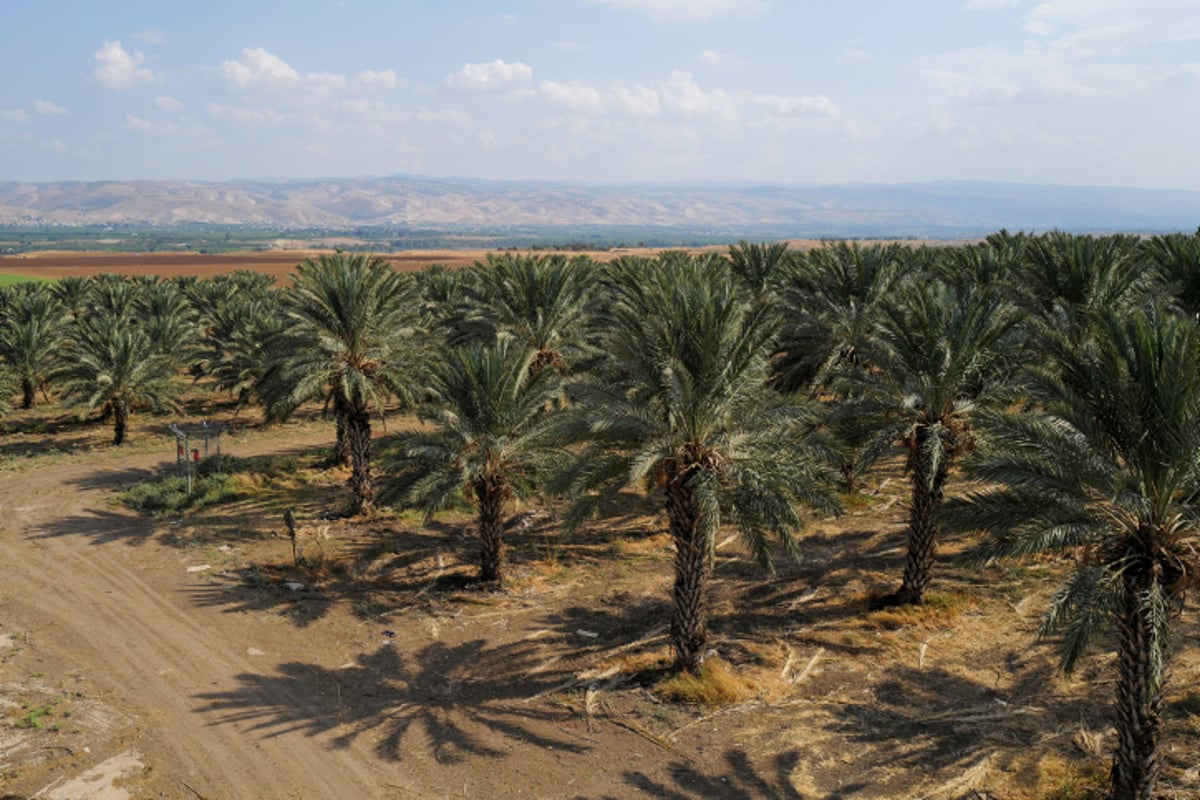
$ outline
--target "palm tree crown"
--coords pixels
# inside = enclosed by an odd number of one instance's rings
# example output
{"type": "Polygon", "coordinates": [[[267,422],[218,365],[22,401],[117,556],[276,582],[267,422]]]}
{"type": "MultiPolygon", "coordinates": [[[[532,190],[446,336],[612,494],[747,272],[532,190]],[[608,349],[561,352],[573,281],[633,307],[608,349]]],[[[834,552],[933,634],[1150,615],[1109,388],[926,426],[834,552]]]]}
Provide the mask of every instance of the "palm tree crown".
{"type": "Polygon", "coordinates": [[[745,300],[729,270],[722,263],[675,258],[640,266],[630,261],[614,267],[615,300],[602,346],[608,357],[596,373],[573,387],[579,403],[567,417],[570,436],[590,442],[566,480],[583,498],[575,505],[572,521],[595,509],[600,500],[629,484],[662,491],[675,550],[675,589],[671,637],[678,667],[698,669],[707,648],[706,584],[717,530],[725,521],[735,524],[761,563],[770,564],[769,538],[773,536],[794,556],[799,550],[793,532],[802,525],[801,502],[832,510],[837,506],[828,490],[827,452],[818,446],[812,409],[785,401],[767,386],[767,364],[775,345],[776,317],[765,306],[745,300]]]}
{"type": "Polygon", "coordinates": [[[958,526],[991,533],[983,550],[985,556],[1020,556],[1063,550],[1080,554],[1075,571],[1054,597],[1043,624],[1043,633],[1064,629],[1062,666],[1070,671],[1100,628],[1113,624],[1118,634],[1116,705],[1118,738],[1112,773],[1112,798],[1152,798],[1157,777],[1162,701],[1172,622],[1182,608],[1184,593],[1200,572],[1197,550],[1200,528],[1200,463],[1200,336],[1194,323],[1153,311],[1122,316],[1107,314],[1096,321],[1095,340],[1075,350],[1063,348],[1054,353],[1056,368],[1039,369],[1034,394],[1045,410],[1020,414],[994,412],[981,419],[983,446],[971,472],[982,484],[966,499],[948,506],[948,519],[958,526]]]}
{"type": "Polygon", "coordinates": [[[480,579],[488,583],[502,582],[503,505],[512,497],[524,498],[537,491],[545,479],[565,465],[569,455],[556,438],[553,419],[543,411],[557,394],[560,380],[555,370],[531,370],[539,352],[503,339],[490,348],[476,345],[446,351],[431,368],[429,400],[419,408],[419,418],[434,425],[434,430],[403,434],[397,443],[399,456],[388,468],[395,476],[387,492],[405,505],[421,507],[428,517],[464,488],[478,508],[478,531],[480,539],[480,579]]]}
{"type": "Polygon", "coordinates": [[[889,445],[900,442],[907,451],[906,469],[912,480],[906,563],[903,581],[893,598],[898,603],[921,603],[929,585],[940,532],[936,517],[954,461],[973,446],[971,419],[978,409],[1010,399],[1017,389],[1012,380],[1015,369],[1017,311],[994,286],[973,286],[961,291],[931,279],[906,283],[883,307],[879,327],[871,342],[868,360],[875,368],[870,371],[852,370],[844,374],[844,388],[850,398],[840,411],[849,426],[862,426],[871,437],[864,449],[864,460],[869,463],[889,445]]]}
{"type": "Polygon", "coordinates": [[[55,375],[68,399],[89,409],[100,408],[113,419],[114,444],[120,445],[126,440],[129,415],[139,409],[174,408],[181,389],[173,361],[159,352],[145,332],[121,319],[96,315],[81,318],[67,354],[55,375]]]}
{"type": "Polygon", "coordinates": [[[262,393],[270,418],[284,418],[306,400],[322,398],[332,407],[338,426],[338,451],[349,455],[352,472],[349,482],[354,496],[354,512],[360,513],[371,505],[373,494],[370,466],[371,416],[393,394],[407,392],[415,362],[418,310],[413,283],[407,276],[394,272],[384,260],[339,252],[300,263],[292,289],[287,295],[288,332],[277,341],[272,367],[263,376],[262,393]]]}

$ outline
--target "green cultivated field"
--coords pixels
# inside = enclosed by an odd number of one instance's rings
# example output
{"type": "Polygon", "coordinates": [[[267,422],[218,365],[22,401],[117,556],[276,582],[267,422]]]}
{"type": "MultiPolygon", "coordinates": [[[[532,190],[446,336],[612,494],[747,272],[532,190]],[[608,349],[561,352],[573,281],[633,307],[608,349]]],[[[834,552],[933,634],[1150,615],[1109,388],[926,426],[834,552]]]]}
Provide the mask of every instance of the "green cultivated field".
{"type": "Polygon", "coordinates": [[[0,287],[5,286],[34,281],[41,281],[46,279],[0,272],[0,287]]]}

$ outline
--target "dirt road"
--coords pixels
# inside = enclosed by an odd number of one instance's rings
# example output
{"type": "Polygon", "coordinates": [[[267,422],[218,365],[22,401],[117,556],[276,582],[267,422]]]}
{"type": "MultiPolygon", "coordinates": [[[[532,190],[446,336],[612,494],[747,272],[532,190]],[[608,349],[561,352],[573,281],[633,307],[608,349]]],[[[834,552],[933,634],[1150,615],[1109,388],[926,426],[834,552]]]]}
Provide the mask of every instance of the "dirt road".
{"type": "MultiPolygon", "coordinates": [[[[271,737],[247,735],[247,725],[218,724],[197,694],[235,688],[237,675],[260,670],[264,665],[212,624],[213,611],[194,607],[179,590],[189,574],[182,566],[173,576],[140,569],[139,545],[149,536],[149,523],[108,509],[105,500],[113,485],[125,482],[162,461],[161,455],[124,457],[114,452],[95,463],[72,462],[5,474],[0,479],[0,564],[5,565],[2,595],[9,616],[34,622],[33,639],[44,661],[61,665],[94,691],[137,717],[136,733],[122,746],[141,753],[144,764],[183,765],[185,773],[174,777],[208,798],[290,797],[323,798],[384,796],[379,788],[389,783],[399,790],[411,785],[394,771],[384,776],[377,762],[355,744],[335,750],[301,732],[275,731],[271,737]]],[[[276,686],[261,685],[260,704],[305,709],[311,700],[276,686]]]]}

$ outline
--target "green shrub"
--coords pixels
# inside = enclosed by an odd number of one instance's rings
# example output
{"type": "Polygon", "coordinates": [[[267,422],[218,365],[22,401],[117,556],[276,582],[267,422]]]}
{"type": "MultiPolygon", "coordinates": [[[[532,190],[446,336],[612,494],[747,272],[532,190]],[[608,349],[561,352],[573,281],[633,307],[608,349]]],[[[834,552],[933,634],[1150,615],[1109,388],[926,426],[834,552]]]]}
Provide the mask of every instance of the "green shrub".
{"type": "Polygon", "coordinates": [[[155,516],[162,514],[177,514],[237,499],[239,495],[236,482],[230,473],[199,475],[194,478],[191,495],[187,491],[187,477],[171,476],[137,483],[118,495],[118,501],[127,507],[144,514],[155,516]]]}

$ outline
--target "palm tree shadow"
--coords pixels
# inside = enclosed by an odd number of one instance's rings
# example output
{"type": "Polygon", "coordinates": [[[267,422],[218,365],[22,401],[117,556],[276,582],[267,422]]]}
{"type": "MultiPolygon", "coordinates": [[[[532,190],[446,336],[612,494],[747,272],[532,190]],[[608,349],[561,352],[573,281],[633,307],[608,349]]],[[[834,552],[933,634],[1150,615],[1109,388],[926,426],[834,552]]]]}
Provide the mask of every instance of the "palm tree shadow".
{"type": "Polygon", "coordinates": [[[875,764],[860,776],[876,786],[888,781],[887,771],[918,775],[963,774],[985,761],[997,757],[1001,768],[1042,739],[1081,721],[1100,728],[1106,712],[1086,696],[1071,700],[1045,697],[1052,679],[1053,667],[1042,662],[1023,666],[1009,687],[999,691],[976,681],[943,670],[894,667],[889,673],[893,678],[874,686],[870,700],[834,705],[828,729],[846,742],[870,744],[875,764]]]}
{"type": "Polygon", "coordinates": [[[98,509],[89,509],[74,515],[50,520],[30,529],[28,534],[30,538],[84,537],[93,545],[102,545],[118,541],[136,545],[145,544],[154,538],[154,525],[150,521],[124,513],[98,509]]]}
{"type": "Polygon", "coordinates": [[[715,772],[705,772],[692,763],[680,760],[666,765],[666,771],[670,776],[670,785],[662,780],[657,780],[637,770],[624,773],[624,783],[642,795],[667,800],[694,800],[698,798],[729,798],[771,800],[805,800],[792,784],[791,777],[801,758],[800,752],[793,750],[775,754],[763,768],[756,767],[748,753],[740,748],[731,748],[723,754],[725,769],[715,772]]]}
{"type": "Polygon", "coordinates": [[[589,750],[582,736],[574,740],[566,726],[573,722],[574,713],[539,700],[539,694],[561,683],[564,674],[548,669],[526,676],[542,663],[532,642],[491,647],[482,639],[454,645],[434,641],[408,656],[390,642],[336,670],[299,662],[281,664],[276,675],[241,673],[235,690],[197,694],[196,699],[205,703],[204,712],[218,716],[211,724],[249,725],[248,730],[267,738],[298,732],[311,737],[329,737],[332,748],[348,748],[363,736],[373,737],[375,754],[384,759],[400,762],[413,747],[427,746],[439,763],[453,765],[478,757],[497,759],[508,755],[515,745],[525,744],[580,754],[589,750]]]}

